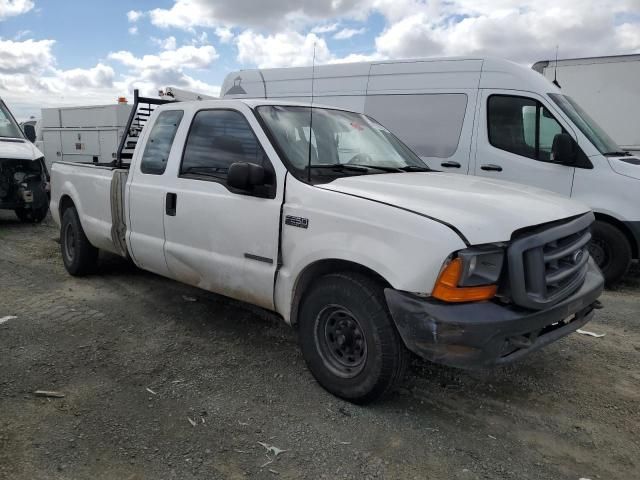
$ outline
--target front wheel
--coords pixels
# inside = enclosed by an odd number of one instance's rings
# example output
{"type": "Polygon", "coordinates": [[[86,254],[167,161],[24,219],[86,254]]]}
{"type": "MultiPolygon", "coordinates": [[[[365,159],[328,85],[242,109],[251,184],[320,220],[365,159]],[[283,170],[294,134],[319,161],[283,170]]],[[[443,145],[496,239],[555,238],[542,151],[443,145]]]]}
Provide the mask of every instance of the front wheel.
{"type": "Polygon", "coordinates": [[[99,251],[88,241],[81,224],[76,209],[72,207],[65,210],[62,217],[61,228],[61,251],[64,265],[66,269],[71,275],[78,276],[85,275],[93,271],[97,263],[98,255],[99,251]]]}
{"type": "Polygon", "coordinates": [[[303,299],[300,311],[299,330],[302,353],[310,370],[319,383],[332,394],[355,403],[368,403],[390,391],[403,379],[409,360],[409,353],[396,330],[387,308],[381,285],[364,275],[353,273],[341,273],[322,276],[303,299]]]}
{"type": "Polygon", "coordinates": [[[601,221],[596,221],[592,227],[592,238],[589,248],[590,253],[596,263],[600,268],[602,272],[607,286],[611,286],[621,279],[626,273],[630,265],[632,258],[632,252],[631,247],[624,233],[614,226],[608,223],[601,221]]]}

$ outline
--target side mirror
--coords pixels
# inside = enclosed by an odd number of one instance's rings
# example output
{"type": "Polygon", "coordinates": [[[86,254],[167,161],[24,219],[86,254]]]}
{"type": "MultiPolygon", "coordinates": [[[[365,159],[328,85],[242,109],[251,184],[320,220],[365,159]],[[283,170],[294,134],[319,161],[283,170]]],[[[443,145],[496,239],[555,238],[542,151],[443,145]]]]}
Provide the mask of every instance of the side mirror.
{"type": "Polygon", "coordinates": [[[23,130],[26,137],[30,142],[35,143],[36,139],[36,131],[34,126],[29,124],[25,124],[23,127],[23,130]]]}
{"type": "Polygon", "coordinates": [[[576,162],[577,155],[575,142],[571,136],[566,133],[560,133],[555,135],[552,145],[551,156],[551,161],[557,163],[568,164],[570,165],[576,162]]]}
{"type": "Polygon", "coordinates": [[[227,176],[227,185],[230,187],[241,190],[251,190],[255,187],[265,185],[266,181],[266,173],[264,167],[256,164],[243,162],[237,162],[230,165],[227,176]]]}

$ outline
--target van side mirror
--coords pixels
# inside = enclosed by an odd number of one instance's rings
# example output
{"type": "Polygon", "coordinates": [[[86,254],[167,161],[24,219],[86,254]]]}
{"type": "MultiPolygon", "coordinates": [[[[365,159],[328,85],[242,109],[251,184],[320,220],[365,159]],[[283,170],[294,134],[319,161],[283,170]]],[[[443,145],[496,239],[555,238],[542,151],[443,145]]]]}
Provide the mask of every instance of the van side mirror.
{"type": "Polygon", "coordinates": [[[227,185],[230,187],[241,190],[250,191],[255,187],[265,185],[266,181],[266,173],[263,166],[251,163],[243,162],[237,162],[230,165],[227,176],[227,185]]]}
{"type": "Polygon", "coordinates": [[[551,162],[572,165],[576,162],[577,157],[576,144],[572,137],[566,133],[557,133],[553,140],[551,154],[551,162]]]}
{"type": "Polygon", "coordinates": [[[36,131],[34,126],[29,124],[25,124],[23,127],[23,131],[26,137],[30,142],[35,143],[36,139],[36,131]]]}

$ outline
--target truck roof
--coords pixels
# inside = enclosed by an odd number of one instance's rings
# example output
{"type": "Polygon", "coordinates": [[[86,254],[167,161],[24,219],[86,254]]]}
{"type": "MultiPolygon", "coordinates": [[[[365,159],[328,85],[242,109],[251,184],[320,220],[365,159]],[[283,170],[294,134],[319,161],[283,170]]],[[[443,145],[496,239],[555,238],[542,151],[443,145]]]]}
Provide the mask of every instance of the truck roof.
{"type": "Polygon", "coordinates": [[[223,99],[203,100],[199,100],[172,102],[159,106],[157,110],[174,109],[176,105],[190,106],[194,105],[200,108],[212,108],[229,107],[235,105],[245,105],[251,108],[262,106],[290,106],[322,108],[349,111],[348,109],[341,108],[316,102],[301,102],[273,99],[235,99],[221,98],[223,99]]]}

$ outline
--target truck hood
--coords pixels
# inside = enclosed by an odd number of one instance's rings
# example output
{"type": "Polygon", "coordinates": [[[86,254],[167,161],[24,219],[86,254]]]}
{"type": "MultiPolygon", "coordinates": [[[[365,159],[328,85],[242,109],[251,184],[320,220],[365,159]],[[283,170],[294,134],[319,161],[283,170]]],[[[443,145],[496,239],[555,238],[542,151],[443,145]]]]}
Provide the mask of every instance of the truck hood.
{"type": "Polygon", "coordinates": [[[426,173],[400,173],[345,177],[319,187],[324,189],[365,198],[434,218],[453,227],[463,234],[471,245],[510,240],[512,233],[516,230],[582,214],[590,210],[587,206],[549,191],[509,182],[455,174],[430,172],[426,173]]]}
{"type": "Polygon", "coordinates": [[[11,159],[34,160],[43,156],[41,152],[29,141],[18,139],[10,139],[0,138],[0,159],[11,159]]]}

